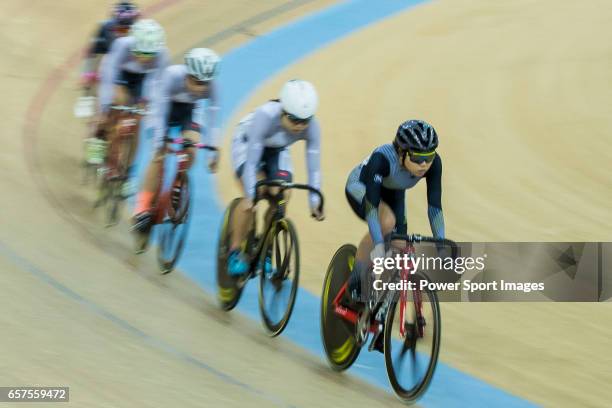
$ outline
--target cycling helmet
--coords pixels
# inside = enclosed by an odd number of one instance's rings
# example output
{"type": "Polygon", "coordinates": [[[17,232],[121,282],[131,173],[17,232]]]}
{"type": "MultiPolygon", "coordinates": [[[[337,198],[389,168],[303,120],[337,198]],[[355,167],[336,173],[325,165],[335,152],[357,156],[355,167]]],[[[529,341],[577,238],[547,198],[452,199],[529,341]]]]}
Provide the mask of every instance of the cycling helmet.
{"type": "Polygon", "coordinates": [[[219,56],[213,51],[207,48],[194,48],[185,54],[185,66],[186,64],[188,74],[193,76],[200,81],[211,81],[217,73],[217,67],[220,60],[219,56]]]}
{"type": "Polygon", "coordinates": [[[401,124],[398,128],[394,142],[396,146],[405,151],[409,150],[415,152],[429,152],[435,150],[438,145],[438,137],[434,128],[426,122],[421,120],[408,120],[401,124]]]}
{"type": "Polygon", "coordinates": [[[313,116],[317,110],[318,102],[318,97],[315,88],[310,82],[298,79],[294,79],[285,83],[280,94],[280,101],[285,112],[299,119],[307,119],[313,116]]]}
{"type": "Polygon", "coordinates": [[[155,20],[149,19],[139,20],[131,26],[130,34],[135,40],[132,50],[133,52],[140,53],[154,54],[159,52],[165,47],[165,33],[163,29],[155,20]]]}
{"type": "Polygon", "coordinates": [[[139,17],[140,13],[136,5],[129,1],[121,1],[116,3],[113,9],[112,15],[113,19],[118,25],[125,26],[131,26],[135,21],[139,17]]]}

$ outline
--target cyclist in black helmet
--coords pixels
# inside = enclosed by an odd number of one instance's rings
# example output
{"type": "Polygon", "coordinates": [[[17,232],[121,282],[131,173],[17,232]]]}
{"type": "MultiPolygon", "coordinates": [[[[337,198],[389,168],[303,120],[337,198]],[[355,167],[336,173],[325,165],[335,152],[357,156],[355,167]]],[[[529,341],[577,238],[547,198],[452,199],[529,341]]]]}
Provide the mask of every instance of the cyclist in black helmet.
{"type": "Polygon", "coordinates": [[[127,36],[132,25],[140,15],[140,11],[136,5],[130,1],[119,1],[112,7],[111,18],[101,23],[97,29],[89,47],[88,47],[81,77],[82,86],[87,89],[93,86],[98,80],[98,70],[103,56],[109,53],[111,46],[115,39],[120,37],[127,36]]]}
{"type": "Polygon", "coordinates": [[[361,300],[361,284],[372,259],[385,257],[384,236],[393,232],[404,234],[408,232],[405,211],[405,191],[413,187],[424,177],[427,185],[428,215],[432,232],[435,238],[443,238],[445,234],[441,200],[441,188],[442,160],[436,152],[438,145],[438,137],[434,128],[429,124],[421,120],[409,120],[399,125],[394,142],[377,147],[370,156],[352,170],[348,177],[345,191],[349,204],[357,216],[368,223],[369,233],[365,235],[359,244],[353,269],[349,282],[349,291],[351,299],[356,302],[361,300]]]}

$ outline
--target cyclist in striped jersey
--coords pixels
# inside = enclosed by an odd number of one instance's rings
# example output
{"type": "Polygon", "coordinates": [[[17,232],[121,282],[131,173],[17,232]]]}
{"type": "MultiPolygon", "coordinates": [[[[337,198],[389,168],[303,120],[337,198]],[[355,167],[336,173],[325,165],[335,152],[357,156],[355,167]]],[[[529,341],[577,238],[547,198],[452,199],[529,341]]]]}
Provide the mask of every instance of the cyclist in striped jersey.
{"type": "Polygon", "coordinates": [[[404,234],[408,231],[405,212],[405,191],[415,186],[421,180],[425,178],[427,185],[428,214],[433,237],[443,238],[445,234],[441,198],[442,158],[435,152],[438,145],[438,136],[433,127],[422,120],[409,120],[399,125],[394,142],[377,147],[367,159],[353,169],[349,175],[345,190],[347,200],[357,216],[368,223],[369,233],[364,236],[359,245],[353,270],[349,282],[350,297],[354,302],[361,301],[361,282],[365,282],[364,278],[371,260],[385,256],[384,236],[393,232],[404,234]]]}

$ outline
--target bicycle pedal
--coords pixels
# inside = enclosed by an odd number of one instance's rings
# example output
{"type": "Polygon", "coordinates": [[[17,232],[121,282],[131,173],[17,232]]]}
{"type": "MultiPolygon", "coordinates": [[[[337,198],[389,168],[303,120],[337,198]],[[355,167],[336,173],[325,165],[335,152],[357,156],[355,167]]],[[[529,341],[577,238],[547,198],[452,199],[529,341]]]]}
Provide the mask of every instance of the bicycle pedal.
{"type": "Polygon", "coordinates": [[[369,345],[368,347],[368,351],[372,351],[375,349],[379,351],[383,352],[381,345],[378,342],[382,335],[383,337],[383,325],[379,323],[377,327],[377,331],[374,334],[372,340],[369,345]]]}
{"type": "Polygon", "coordinates": [[[358,320],[355,327],[356,331],[356,344],[360,347],[367,342],[369,335],[369,318],[370,312],[366,307],[358,316],[358,320]]]}

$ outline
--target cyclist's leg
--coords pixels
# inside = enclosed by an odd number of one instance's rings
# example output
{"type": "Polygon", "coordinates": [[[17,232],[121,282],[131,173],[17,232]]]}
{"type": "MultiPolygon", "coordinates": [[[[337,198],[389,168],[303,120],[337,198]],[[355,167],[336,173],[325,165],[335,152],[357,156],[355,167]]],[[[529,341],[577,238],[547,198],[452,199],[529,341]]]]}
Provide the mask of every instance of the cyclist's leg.
{"type": "MultiPolygon", "coordinates": [[[[196,123],[193,116],[196,108],[196,104],[190,103],[173,103],[170,114],[170,123],[174,124],[175,123],[179,125],[181,129],[181,134],[182,138],[191,140],[195,143],[199,143],[201,139],[201,129],[200,124],[196,123]]],[[[192,147],[187,149],[188,158],[187,169],[191,168],[196,158],[197,149],[192,147]]]]}
{"type": "MultiPolygon", "coordinates": [[[[281,149],[265,149],[262,156],[263,170],[266,180],[279,180],[291,183],[293,178],[292,173],[292,168],[289,150],[286,148],[281,149]]],[[[285,201],[285,212],[287,209],[291,194],[291,191],[288,190],[283,193],[283,198],[285,201]]],[[[270,206],[267,210],[265,218],[266,222],[268,222],[275,209],[274,207],[270,206]]],[[[268,190],[271,195],[277,195],[280,189],[277,187],[270,187],[268,190]]]]}
{"type": "MultiPolygon", "coordinates": [[[[228,253],[228,274],[236,276],[247,272],[248,267],[246,256],[241,250],[241,246],[248,233],[250,227],[253,223],[253,212],[248,206],[248,201],[242,197],[235,207],[230,220],[230,243],[228,253]]],[[[235,177],[240,187],[243,197],[247,197],[242,181],[243,171],[247,156],[248,143],[243,128],[239,125],[232,141],[231,153],[235,177]]]]}
{"type": "MultiPolygon", "coordinates": [[[[374,246],[370,235],[368,231],[362,238],[358,246],[354,265],[349,282],[349,290],[353,299],[358,300],[362,292],[361,283],[366,283],[364,278],[371,263],[370,254],[374,246]]],[[[379,220],[383,234],[383,236],[393,231],[396,223],[394,212],[386,201],[381,200],[378,209],[379,220]]],[[[365,221],[366,219],[365,202],[365,196],[359,203],[355,198],[347,189],[346,196],[351,207],[358,217],[365,221]]]]}
{"type": "Polygon", "coordinates": [[[146,212],[150,212],[153,202],[153,201],[162,181],[163,166],[165,158],[165,149],[163,146],[156,149],[153,157],[146,170],[143,184],[136,201],[136,205],[134,213],[137,215],[146,212]]]}
{"type": "MultiPolygon", "coordinates": [[[[122,95],[123,99],[122,104],[127,104],[132,105],[141,101],[143,92],[143,84],[145,75],[141,74],[134,74],[128,78],[127,84],[124,88],[127,92],[122,95]]],[[[128,190],[135,190],[135,181],[133,180],[134,174],[134,168],[133,163],[136,156],[139,140],[141,117],[138,117],[138,126],[136,132],[136,137],[131,138],[131,143],[127,160],[128,164],[127,174],[129,178],[127,189],[129,193],[134,194],[128,190]]]]}
{"type": "Polygon", "coordinates": [[[166,149],[163,133],[154,139],[153,146],[154,151],[153,156],[145,172],[144,180],[140,190],[137,196],[133,219],[133,226],[134,230],[144,232],[149,227],[153,215],[152,212],[153,203],[160,189],[163,175],[166,149]]]}

